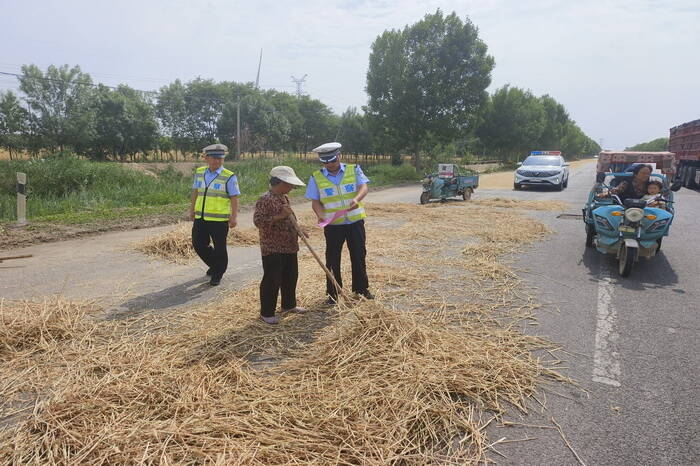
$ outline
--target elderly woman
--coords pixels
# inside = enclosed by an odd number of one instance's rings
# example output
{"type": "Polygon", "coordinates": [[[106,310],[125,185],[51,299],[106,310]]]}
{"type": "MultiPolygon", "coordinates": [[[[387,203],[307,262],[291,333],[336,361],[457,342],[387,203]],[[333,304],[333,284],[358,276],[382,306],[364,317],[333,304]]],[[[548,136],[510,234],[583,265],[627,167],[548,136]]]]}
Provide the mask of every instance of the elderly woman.
{"type": "Polygon", "coordinates": [[[610,192],[613,194],[617,194],[622,200],[630,198],[631,199],[640,199],[647,194],[647,192],[649,181],[653,168],[651,165],[644,164],[640,164],[635,166],[632,172],[634,174],[630,182],[628,179],[623,180],[615,187],[610,192]]]}

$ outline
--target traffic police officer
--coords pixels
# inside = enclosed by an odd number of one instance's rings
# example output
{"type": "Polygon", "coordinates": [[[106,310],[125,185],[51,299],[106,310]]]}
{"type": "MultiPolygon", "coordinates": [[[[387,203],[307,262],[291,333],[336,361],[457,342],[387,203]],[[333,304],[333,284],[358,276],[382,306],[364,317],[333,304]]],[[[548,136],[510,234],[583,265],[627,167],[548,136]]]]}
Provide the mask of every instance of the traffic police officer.
{"type": "Polygon", "coordinates": [[[226,241],[229,229],[237,225],[238,198],[240,194],[236,174],[222,166],[228,148],[222,144],[213,144],[203,149],[207,166],[197,168],[195,172],[189,217],[193,221],[192,236],[193,249],[209,268],[206,274],[211,277],[210,286],[216,286],[220,284],[221,279],[227,268],[228,260],[226,241]]]}
{"type": "MultiPolygon", "coordinates": [[[[368,192],[369,179],[363,173],[359,165],[341,163],[340,143],[332,142],[313,149],[318,155],[323,167],[312,174],[307,185],[306,198],[312,200],[312,207],[320,222],[333,219],[323,230],[326,241],[326,265],[332,272],[338,284],[342,287],[341,266],[341,255],[343,244],[347,241],[352,269],[352,291],[369,299],[374,299],[369,290],[369,284],[366,269],[366,236],[364,222],[366,215],[361,202],[368,192]]],[[[327,279],[328,305],[337,302],[337,291],[331,281],[327,279]]]]}

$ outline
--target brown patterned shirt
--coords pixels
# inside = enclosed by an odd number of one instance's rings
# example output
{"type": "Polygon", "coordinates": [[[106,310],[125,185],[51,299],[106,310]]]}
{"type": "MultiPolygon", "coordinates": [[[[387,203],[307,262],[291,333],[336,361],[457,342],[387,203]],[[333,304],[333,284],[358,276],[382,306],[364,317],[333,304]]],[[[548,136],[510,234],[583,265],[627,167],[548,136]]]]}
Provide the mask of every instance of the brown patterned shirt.
{"type": "Polygon", "coordinates": [[[289,200],[286,194],[277,194],[270,191],[261,196],[256,203],[253,218],[253,223],[259,230],[261,255],[265,256],[276,253],[291,254],[298,252],[299,248],[298,243],[298,235],[290,219],[286,218],[280,221],[274,221],[272,217],[281,214],[283,205],[289,205],[289,200]]]}

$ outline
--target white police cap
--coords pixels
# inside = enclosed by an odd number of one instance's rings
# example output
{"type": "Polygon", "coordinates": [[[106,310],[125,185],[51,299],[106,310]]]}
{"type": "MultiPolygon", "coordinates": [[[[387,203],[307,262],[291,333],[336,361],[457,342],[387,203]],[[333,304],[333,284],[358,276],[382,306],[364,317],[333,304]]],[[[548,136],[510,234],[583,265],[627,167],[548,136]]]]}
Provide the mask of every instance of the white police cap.
{"type": "Polygon", "coordinates": [[[202,149],[206,155],[219,158],[224,158],[228,149],[226,145],[220,144],[212,144],[202,149]]]}
{"type": "Polygon", "coordinates": [[[337,142],[330,142],[317,147],[311,151],[315,152],[319,154],[319,160],[323,162],[331,162],[335,161],[340,153],[341,144],[337,142]]]}

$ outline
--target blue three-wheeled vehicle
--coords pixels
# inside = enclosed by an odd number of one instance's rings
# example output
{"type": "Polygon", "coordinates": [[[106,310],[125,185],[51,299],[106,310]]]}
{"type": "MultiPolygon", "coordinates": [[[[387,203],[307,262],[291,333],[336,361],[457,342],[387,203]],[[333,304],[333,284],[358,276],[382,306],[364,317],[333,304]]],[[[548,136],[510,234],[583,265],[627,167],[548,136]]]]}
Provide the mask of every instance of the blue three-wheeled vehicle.
{"type": "Polygon", "coordinates": [[[599,252],[616,255],[619,262],[619,274],[624,277],[628,276],[639,257],[652,257],[661,250],[662,237],[669,235],[669,229],[674,216],[673,192],[681,188],[679,184],[670,185],[675,169],[673,154],[668,152],[616,152],[604,151],[599,154],[595,186],[591,191],[583,211],[586,235],[586,246],[596,248],[599,252]],[[652,165],[656,171],[650,175],[650,180],[659,180],[663,185],[661,193],[653,199],[640,199],[624,198],[610,190],[622,181],[631,182],[633,175],[632,168],[640,163],[652,165]]]}

